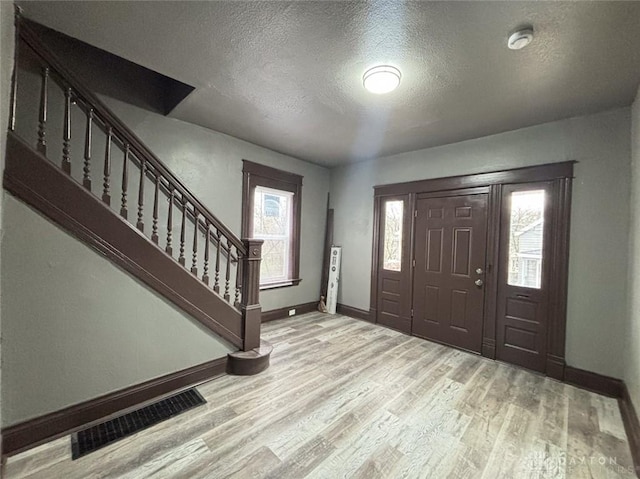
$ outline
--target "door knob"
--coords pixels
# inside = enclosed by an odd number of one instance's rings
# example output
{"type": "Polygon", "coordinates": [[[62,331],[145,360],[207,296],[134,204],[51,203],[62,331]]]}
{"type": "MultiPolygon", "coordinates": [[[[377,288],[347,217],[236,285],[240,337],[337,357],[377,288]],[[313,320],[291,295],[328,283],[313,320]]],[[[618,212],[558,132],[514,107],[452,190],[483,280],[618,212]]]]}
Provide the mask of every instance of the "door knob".
{"type": "Polygon", "coordinates": [[[478,279],[474,282],[476,286],[480,287],[484,284],[482,280],[480,279],[478,279]]]}

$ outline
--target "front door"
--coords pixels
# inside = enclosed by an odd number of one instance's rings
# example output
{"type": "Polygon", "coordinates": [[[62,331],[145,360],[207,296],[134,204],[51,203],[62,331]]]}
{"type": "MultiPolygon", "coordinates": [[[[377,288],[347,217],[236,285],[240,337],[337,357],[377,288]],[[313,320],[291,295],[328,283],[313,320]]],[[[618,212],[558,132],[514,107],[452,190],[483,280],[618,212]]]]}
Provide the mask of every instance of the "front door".
{"type": "Polygon", "coordinates": [[[481,352],[484,302],[484,278],[487,237],[487,209],[488,195],[484,193],[439,197],[418,197],[415,224],[415,259],[412,334],[475,352],[481,352]]]}
{"type": "Polygon", "coordinates": [[[538,371],[545,372],[547,346],[549,281],[548,276],[551,241],[552,225],[549,221],[551,209],[552,183],[537,183],[535,184],[507,185],[503,188],[503,196],[500,241],[500,262],[496,341],[496,355],[497,359],[538,371]]]}

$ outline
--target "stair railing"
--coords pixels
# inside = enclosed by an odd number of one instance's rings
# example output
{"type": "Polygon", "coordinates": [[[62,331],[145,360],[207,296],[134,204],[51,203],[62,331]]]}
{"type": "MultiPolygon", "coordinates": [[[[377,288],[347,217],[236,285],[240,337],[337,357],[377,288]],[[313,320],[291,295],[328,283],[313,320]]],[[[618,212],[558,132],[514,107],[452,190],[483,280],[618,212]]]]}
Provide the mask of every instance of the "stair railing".
{"type": "Polygon", "coordinates": [[[31,63],[35,58],[39,63],[40,84],[36,149],[70,176],[75,172],[80,183],[176,261],[243,315],[245,333],[244,350],[256,348],[260,343],[259,273],[262,241],[240,239],[209,211],[189,190],[142,142],[119,118],[65,67],[21,17],[17,12],[16,20],[16,54],[11,96],[9,130],[15,132],[20,84],[18,78],[19,53],[22,45],[28,48],[31,63]],[[61,91],[57,96],[63,99],[62,146],[59,159],[52,155],[49,138],[51,90],[56,87],[61,91]],[[84,131],[84,148],[81,166],[72,164],[72,129],[73,108],[79,108],[86,117],[84,131]],[[96,162],[94,140],[97,128],[103,134],[104,150],[96,162]],[[99,171],[95,171],[94,164],[100,164],[99,171]],[[113,150],[119,150],[123,155],[116,155],[113,150]],[[167,232],[161,239],[160,230],[167,232]],[[117,177],[112,174],[114,169],[118,170],[117,177]],[[95,181],[94,176],[99,176],[101,181],[95,181]]]}

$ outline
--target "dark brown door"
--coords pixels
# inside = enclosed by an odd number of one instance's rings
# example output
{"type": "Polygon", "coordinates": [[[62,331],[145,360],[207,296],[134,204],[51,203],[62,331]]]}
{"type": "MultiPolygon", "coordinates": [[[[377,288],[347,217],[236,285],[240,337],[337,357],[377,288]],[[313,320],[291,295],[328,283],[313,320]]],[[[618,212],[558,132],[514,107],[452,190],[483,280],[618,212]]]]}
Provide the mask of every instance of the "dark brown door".
{"type": "Polygon", "coordinates": [[[417,202],[415,232],[415,261],[412,334],[476,352],[481,351],[484,297],[484,276],[486,252],[487,212],[487,193],[454,196],[418,198],[417,202]]]}
{"type": "Polygon", "coordinates": [[[381,202],[379,216],[380,232],[379,255],[378,259],[379,265],[377,301],[377,322],[388,327],[407,333],[411,332],[411,308],[409,291],[410,275],[410,224],[411,214],[408,210],[408,195],[403,196],[384,198],[381,202]]]}
{"type": "Polygon", "coordinates": [[[539,371],[545,371],[547,347],[548,311],[548,263],[546,259],[550,257],[551,239],[550,215],[551,211],[551,182],[519,185],[504,185],[503,192],[500,243],[500,253],[496,342],[496,355],[497,359],[539,371]]]}

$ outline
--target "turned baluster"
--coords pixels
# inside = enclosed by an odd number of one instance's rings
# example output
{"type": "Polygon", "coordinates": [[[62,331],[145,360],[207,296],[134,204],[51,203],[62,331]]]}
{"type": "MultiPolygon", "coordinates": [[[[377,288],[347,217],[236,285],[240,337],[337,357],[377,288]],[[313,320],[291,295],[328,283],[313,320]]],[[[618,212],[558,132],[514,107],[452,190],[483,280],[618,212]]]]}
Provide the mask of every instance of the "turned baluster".
{"type": "Polygon", "coordinates": [[[155,174],[154,202],[153,212],[152,234],[151,238],[154,243],[158,244],[159,239],[158,232],[158,206],[159,192],[159,188],[160,174],[156,169],[155,174]]]}
{"type": "Polygon", "coordinates": [[[192,261],[191,272],[197,276],[197,259],[198,239],[199,215],[198,211],[194,208],[194,234],[192,252],[192,261]]]}
{"type": "Polygon", "coordinates": [[[215,269],[214,286],[213,288],[216,293],[220,293],[219,278],[220,264],[221,246],[222,248],[221,239],[221,232],[216,228],[216,260],[215,269]]]}
{"type": "Polygon", "coordinates": [[[127,219],[128,215],[127,206],[127,199],[128,177],[128,161],[130,149],[129,143],[125,144],[124,158],[122,180],[122,193],[121,208],[120,213],[123,218],[127,219]]]}
{"type": "Polygon", "coordinates": [[[182,218],[181,223],[180,246],[180,251],[178,261],[184,267],[186,263],[184,254],[185,248],[185,233],[186,211],[186,199],[183,194],[182,199],[182,218]]]}
{"type": "Polygon", "coordinates": [[[107,127],[106,139],[105,148],[104,167],[103,174],[103,190],[102,199],[104,203],[110,206],[111,197],[110,194],[110,184],[111,164],[111,160],[110,156],[111,152],[112,130],[112,127],[107,127]]]}
{"type": "Polygon", "coordinates": [[[144,157],[142,157],[140,167],[139,191],[138,200],[138,206],[137,221],[136,226],[140,231],[144,231],[143,213],[144,195],[144,183],[146,171],[146,161],[144,157]]]}
{"type": "Polygon", "coordinates": [[[169,205],[167,225],[167,241],[165,250],[171,257],[173,252],[172,245],[172,230],[173,226],[172,223],[174,203],[174,187],[170,183],[169,188],[170,192],[169,197],[169,205]]]}
{"type": "Polygon", "coordinates": [[[210,226],[209,222],[205,218],[205,248],[204,257],[203,274],[202,281],[207,285],[209,285],[209,260],[210,238],[210,226]]]}
{"type": "Polygon", "coordinates": [[[230,299],[230,293],[229,295],[230,287],[230,274],[231,268],[230,270],[231,262],[231,244],[229,239],[227,237],[227,243],[226,248],[227,252],[226,265],[225,288],[224,295],[223,297],[228,303],[230,299]]]}
{"type": "Polygon", "coordinates": [[[37,150],[41,153],[46,156],[46,127],[47,117],[48,89],[49,67],[43,67],[42,71],[41,92],[40,99],[39,118],[38,131],[37,150]]]}
{"type": "Polygon", "coordinates": [[[10,114],[9,112],[9,131],[15,131],[16,113],[17,91],[18,86],[17,81],[17,75],[19,56],[19,49],[18,45],[20,44],[19,35],[22,9],[18,5],[14,5],[14,46],[15,44],[14,53],[14,64],[12,72],[11,81],[10,114]]]}
{"type": "Polygon", "coordinates": [[[71,98],[72,92],[71,88],[65,88],[65,95],[64,120],[63,144],[62,169],[66,174],[71,174],[70,145],[71,126],[70,117],[71,98]]]}
{"type": "Polygon", "coordinates": [[[91,150],[92,136],[92,127],[94,112],[93,108],[90,108],[87,113],[87,120],[85,140],[84,165],[83,170],[83,186],[88,189],[91,190],[92,183],[90,173],[91,150]]]}
{"type": "Polygon", "coordinates": [[[235,292],[234,305],[237,309],[240,305],[240,300],[242,285],[242,259],[240,251],[236,248],[237,260],[236,275],[235,292]]]}

